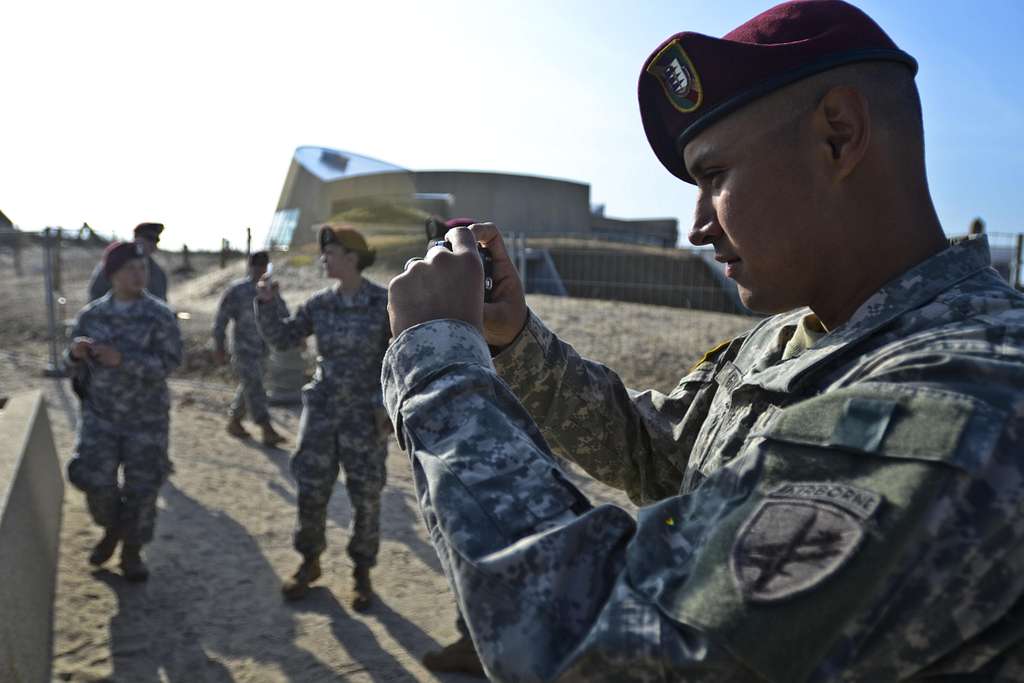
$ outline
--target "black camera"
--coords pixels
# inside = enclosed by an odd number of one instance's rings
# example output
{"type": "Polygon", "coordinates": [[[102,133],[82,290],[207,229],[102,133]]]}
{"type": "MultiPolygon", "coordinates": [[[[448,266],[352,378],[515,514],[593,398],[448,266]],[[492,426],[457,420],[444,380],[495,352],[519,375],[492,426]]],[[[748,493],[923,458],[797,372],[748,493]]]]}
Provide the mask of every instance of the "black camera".
{"type": "MultiPolygon", "coordinates": [[[[436,246],[443,247],[451,251],[453,246],[444,237],[448,230],[445,220],[435,217],[426,219],[426,231],[428,242],[427,250],[436,246]]],[[[489,250],[478,243],[477,248],[484,272],[484,301],[490,303],[494,284],[493,275],[493,258],[489,250]]]]}

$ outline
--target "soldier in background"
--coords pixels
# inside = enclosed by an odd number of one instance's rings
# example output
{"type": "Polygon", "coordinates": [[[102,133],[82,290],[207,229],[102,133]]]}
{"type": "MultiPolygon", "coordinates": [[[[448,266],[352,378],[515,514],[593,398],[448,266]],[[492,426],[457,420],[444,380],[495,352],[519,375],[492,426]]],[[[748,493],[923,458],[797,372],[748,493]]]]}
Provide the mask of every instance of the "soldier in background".
{"type": "Polygon", "coordinates": [[[83,308],[74,324],[71,344],[64,357],[81,401],[81,416],[75,453],[68,465],[68,481],[85,493],[89,512],[105,533],[88,558],[90,563],[99,567],[111,557],[121,541],[121,567],[126,580],[143,582],[149,576],[140,551],[153,538],[158,490],[172,469],[168,454],[169,400],[167,377],[182,361],[182,344],[176,318],[167,305],[146,291],[146,257],[140,244],[115,242],[106,248],[102,262],[104,277],[111,282],[112,290],[83,308]],[[124,483],[119,485],[119,470],[124,483]]]}
{"type": "Polygon", "coordinates": [[[653,51],[640,73],[640,109],[648,140],[664,167],[698,191],[690,242],[712,246],[750,310],[774,314],[704,355],[670,394],[632,391],[606,366],[585,360],[527,310],[522,285],[493,224],[449,231],[453,251],[435,249],[392,281],[389,294],[394,340],[384,360],[383,387],[399,441],[409,454],[422,515],[488,675],[495,681],[1022,681],[1024,673],[1024,299],[993,271],[986,237],[947,241],[928,191],[915,62],[860,10],[839,0],[804,0],[775,6],[720,39],[688,31],[671,37],[653,51]],[[594,506],[562,473],[552,453],[564,456],[643,506],[635,517],[613,505],[594,506]],[[484,304],[478,242],[491,249],[495,284],[491,302],[484,304]]]}
{"type": "MultiPolygon", "coordinates": [[[[145,287],[150,294],[166,302],[168,285],[166,275],[163,270],[152,257],[153,252],[157,251],[161,233],[164,229],[163,224],[146,222],[138,224],[134,229],[135,240],[144,253],[148,274],[145,287]]],[[[102,261],[95,268],[89,282],[88,291],[89,302],[98,299],[110,290],[111,283],[105,274],[102,261]]]]}
{"type": "Polygon", "coordinates": [[[229,409],[228,433],[239,438],[249,438],[240,420],[246,416],[261,428],[263,444],[273,447],[283,442],[284,438],[275,431],[271,423],[263,381],[268,350],[256,322],[254,306],[258,282],[267,270],[270,255],[264,250],[250,255],[248,275],[232,282],[222,296],[218,306],[213,331],[215,360],[222,365],[227,362],[226,330],[229,322],[233,320],[231,365],[239,380],[239,385],[229,409]]]}
{"type": "Polygon", "coordinates": [[[327,277],[338,280],[337,285],[317,292],[291,315],[275,286],[261,280],[256,301],[258,321],[265,340],[282,351],[294,347],[311,334],[317,339],[318,365],[313,381],[304,387],[299,443],[290,465],[298,486],[298,521],[293,544],[304,560],[294,575],[283,583],[282,590],[287,599],[300,599],[321,575],[319,557],[325,548],[327,506],[341,467],[345,469],[345,481],[354,515],[348,552],[354,563],[353,609],[366,612],[374,598],[369,574],[378,554],[381,494],[386,478],[387,435],[391,432],[380,394],[381,362],[390,337],[386,289],[362,277],[361,271],[373,263],[375,256],[360,233],[347,228],[323,226],[318,237],[327,277]]]}

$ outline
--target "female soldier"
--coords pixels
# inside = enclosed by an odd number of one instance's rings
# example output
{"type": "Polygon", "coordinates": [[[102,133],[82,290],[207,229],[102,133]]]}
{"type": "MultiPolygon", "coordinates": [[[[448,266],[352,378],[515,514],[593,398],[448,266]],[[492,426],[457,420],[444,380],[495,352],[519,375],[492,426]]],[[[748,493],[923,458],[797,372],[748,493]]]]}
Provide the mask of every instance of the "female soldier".
{"type": "Polygon", "coordinates": [[[381,364],[390,336],[386,289],[363,278],[360,271],[372,264],[375,254],[356,230],[323,225],[319,232],[320,255],[328,277],[339,281],[335,286],[318,291],[290,317],[285,303],[265,278],[260,283],[255,304],[261,332],[270,344],[282,351],[296,346],[309,335],[317,337],[318,365],[313,381],[304,387],[299,443],[290,465],[298,486],[298,521],[293,545],[303,558],[300,568],[281,587],[288,600],[301,598],[321,573],[319,557],[326,546],[325,533],[327,506],[341,466],[345,469],[346,485],[354,515],[347,551],[354,562],[353,609],[366,612],[374,598],[368,572],[375,563],[379,545],[380,498],[385,481],[386,440],[389,426],[383,407],[380,385],[381,364]]]}
{"type": "Polygon", "coordinates": [[[123,542],[120,565],[126,580],[145,581],[149,575],[140,553],[142,546],[153,539],[158,491],[172,468],[168,457],[169,397],[167,377],[182,361],[182,346],[175,314],[160,300],[144,290],[147,279],[146,257],[139,244],[115,242],[106,249],[101,269],[113,286],[109,293],[91,302],[78,314],[65,360],[81,400],[81,417],[75,454],[68,466],[68,480],[86,494],[88,508],[94,520],[106,533],[90,554],[89,562],[100,566],[113,555],[119,542],[123,542]],[[118,469],[122,469],[123,485],[119,485],[118,469]]]}

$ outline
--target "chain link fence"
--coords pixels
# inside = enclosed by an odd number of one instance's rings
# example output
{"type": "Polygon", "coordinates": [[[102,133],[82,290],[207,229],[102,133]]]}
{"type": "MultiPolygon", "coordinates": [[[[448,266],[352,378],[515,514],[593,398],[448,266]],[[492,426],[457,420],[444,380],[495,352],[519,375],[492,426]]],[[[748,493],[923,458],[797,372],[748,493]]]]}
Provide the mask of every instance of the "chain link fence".
{"type": "MultiPolygon", "coordinates": [[[[525,282],[530,308],[552,329],[585,356],[610,365],[629,385],[670,390],[684,371],[708,348],[749,328],[755,321],[739,302],[734,284],[725,277],[709,250],[662,248],[584,236],[532,237],[510,234],[506,238],[510,253],[525,282]]],[[[56,370],[68,339],[69,325],[88,298],[88,281],[102,254],[104,243],[90,236],[52,234],[20,233],[17,249],[7,240],[0,240],[0,275],[6,285],[6,295],[0,298],[0,340],[7,351],[20,350],[40,356],[42,370],[56,370]]],[[[210,356],[210,334],[219,297],[230,281],[245,274],[244,254],[236,253],[223,260],[218,252],[160,252],[154,256],[170,278],[170,304],[177,312],[187,356],[178,376],[223,384],[234,382],[229,368],[215,366],[210,356]]],[[[275,277],[282,285],[282,293],[292,309],[326,284],[314,253],[275,253],[275,277]]],[[[1022,234],[989,233],[994,266],[1007,280],[1019,284],[1024,275],[1021,265],[1022,234]]],[[[423,239],[410,237],[396,253],[385,252],[366,276],[385,286],[410,255],[422,255],[423,239]]],[[[380,238],[368,229],[371,246],[394,251],[393,238],[380,238]]],[[[315,344],[310,343],[305,354],[308,372],[314,362],[315,344]]]]}

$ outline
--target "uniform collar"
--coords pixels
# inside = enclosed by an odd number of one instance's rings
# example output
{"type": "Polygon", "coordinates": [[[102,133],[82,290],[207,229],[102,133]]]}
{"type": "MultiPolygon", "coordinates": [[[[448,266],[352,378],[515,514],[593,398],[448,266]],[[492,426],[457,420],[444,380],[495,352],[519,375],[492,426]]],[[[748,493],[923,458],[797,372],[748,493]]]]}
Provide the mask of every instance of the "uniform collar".
{"type": "MultiPolygon", "coordinates": [[[[743,379],[744,383],[757,385],[772,391],[789,392],[813,369],[844,349],[870,335],[893,320],[935,299],[938,295],[992,265],[987,236],[981,235],[953,240],[947,248],[913,267],[885,285],[863,303],[846,322],[819,339],[812,347],[799,356],[786,362],[777,363],[759,372],[749,372],[743,379]]],[[[740,350],[736,364],[741,368],[756,368],[757,356],[764,352],[765,344],[753,344],[740,350]]],[[[763,329],[774,341],[776,324],[767,323],[763,329]]],[[[792,314],[788,313],[772,320],[791,320],[792,314]]]]}

